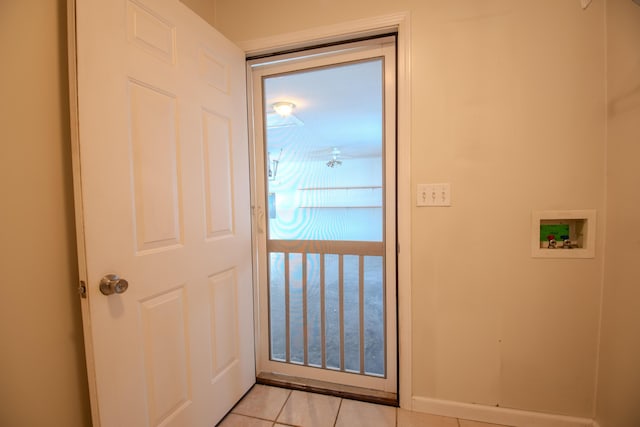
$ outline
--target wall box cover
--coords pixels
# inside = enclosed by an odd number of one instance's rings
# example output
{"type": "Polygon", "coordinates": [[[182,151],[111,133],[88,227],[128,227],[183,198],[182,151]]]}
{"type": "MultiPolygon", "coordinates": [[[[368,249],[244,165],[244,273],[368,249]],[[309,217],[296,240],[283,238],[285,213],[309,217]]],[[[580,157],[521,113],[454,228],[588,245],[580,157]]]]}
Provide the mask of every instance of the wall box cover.
{"type": "MultiPolygon", "coordinates": [[[[537,258],[595,258],[595,236],[596,210],[564,210],[562,211],[533,211],[531,225],[531,245],[532,257],[537,258]],[[541,230],[546,230],[552,228],[556,228],[559,230],[567,230],[571,241],[578,246],[570,249],[562,248],[549,249],[543,246],[543,242],[544,236],[541,235],[541,230]]],[[[555,237],[559,242],[563,241],[559,235],[555,237]]]]}

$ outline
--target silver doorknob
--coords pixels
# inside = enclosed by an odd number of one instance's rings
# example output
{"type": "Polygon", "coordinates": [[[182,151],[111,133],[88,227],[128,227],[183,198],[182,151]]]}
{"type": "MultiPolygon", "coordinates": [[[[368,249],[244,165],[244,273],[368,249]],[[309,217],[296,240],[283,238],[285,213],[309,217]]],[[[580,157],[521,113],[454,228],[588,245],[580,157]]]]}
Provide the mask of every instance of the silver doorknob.
{"type": "Polygon", "coordinates": [[[128,288],[128,284],[127,280],[119,278],[119,276],[112,274],[108,274],[101,279],[99,286],[100,291],[105,295],[118,294],[124,293],[128,288]]]}

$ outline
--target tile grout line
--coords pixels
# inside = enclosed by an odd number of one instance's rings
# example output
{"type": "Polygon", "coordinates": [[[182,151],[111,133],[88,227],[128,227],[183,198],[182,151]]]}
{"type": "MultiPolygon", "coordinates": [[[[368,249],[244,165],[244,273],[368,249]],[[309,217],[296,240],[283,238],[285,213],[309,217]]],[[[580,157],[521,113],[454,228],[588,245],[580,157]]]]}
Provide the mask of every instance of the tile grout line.
{"type": "Polygon", "coordinates": [[[234,415],[238,417],[244,418],[248,418],[261,421],[271,422],[275,424],[278,421],[274,421],[267,418],[262,418],[250,415],[246,415],[241,413],[231,412],[230,412],[219,422],[221,423],[227,418],[231,415],[234,415]]]}
{"type": "Polygon", "coordinates": [[[398,415],[399,409],[397,406],[395,409],[394,407],[395,411],[395,418],[394,427],[398,427],[398,419],[399,413],[398,415]]]}
{"type": "Polygon", "coordinates": [[[293,392],[292,390],[288,390],[288,395],[278,413],[275,418],[273,426],[274,424],[274,427],[277,422],[278,424],[278,419],[282,413],[291,396],[293,392]]]}
{"type": "Polygon", "coordinates": [[[277,419],[276,421],[266,418],[256,417],[258,416],[247,415],[239,413],[229,413],[225,418],[229,415],[233,415],[245,418],[249,418],[257,420],[275,423],[278,423],[277,419]]]}
{"type": "Polygon", "coordinates": [[[333,427],[336,427],[337,422],[341,408],[342,404],[344,399],[340,398],[340,400],[338,410],[336,414],[335,419],[333,425],[333,427]]]}
{"type": "MultiPolygon", "coordinates": [[[[274,420],[273,420],[252,415],[247,415],[242,413],[234,412],[237,407],[253,390],[257,384],[254,384],[241,400],[237,402],[229,413],[227,413],[221,422],[231,414],[238,416],[264,421],[272,422],[272,426],[278,423],[278,418],[281,414],[292,393],[292,390],[284,389],[288,391],[288,395],[279,411],[274,420]]],[[[269,385],[265,387],[270,387],[269,385]]]]}

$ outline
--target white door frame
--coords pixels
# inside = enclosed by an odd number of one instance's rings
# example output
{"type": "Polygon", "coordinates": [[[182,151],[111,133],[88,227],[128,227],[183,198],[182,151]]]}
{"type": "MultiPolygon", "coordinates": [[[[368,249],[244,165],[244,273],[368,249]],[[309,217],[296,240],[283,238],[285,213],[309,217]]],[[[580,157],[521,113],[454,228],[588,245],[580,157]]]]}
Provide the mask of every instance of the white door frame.
{"type": "MultiPolygon", "coordinates": [[[[412,324],[411,307],[411,176],[410,171],[411,159],[410,155],[411,145],[411,69],[410,16],[408,12],[404,12],[358,20],[238,43],[248,56],[252,56],[321,44],[348,40],[393,31],[397,32],[397,101],[397,164],[402,166],[397,168],[397,194],[398,288],[398,374],[398,390],[400,406],[405,409],[412,409],[412,324]]],[[[256,320],[255,333],[259,335],[258,315],[256,311],[256,320]]],[[[254,295],[257,299],[257,283],[254,279],[254,295]]],[[[257,206],[254,193],[252,199],[252,206],[257,206]]],[[[248,93],[251,76],[248,72],[248,93]]]]}

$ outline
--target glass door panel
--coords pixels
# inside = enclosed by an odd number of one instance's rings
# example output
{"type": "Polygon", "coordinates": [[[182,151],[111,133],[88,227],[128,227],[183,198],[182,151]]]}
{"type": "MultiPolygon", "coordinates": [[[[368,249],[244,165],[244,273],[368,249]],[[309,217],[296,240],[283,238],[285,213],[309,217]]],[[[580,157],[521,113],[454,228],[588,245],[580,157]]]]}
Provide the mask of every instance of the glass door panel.
{"type": "Polygon", "coordinates": [[[262,131],[260,152],[255,156],[262,161],[261,188],[266,214],[262,248],[265,260],[261,282],[262,310],[268,313],[264,328],[262,369],[300,376],[315,377],[395,392],[395,156],[395,118],[393,85],[386,80],[393,69],[393,57],[376,48],[371,52],[343,55],[338,59],[304,61],[259,72],[253,83],[259,88],[262,131]],[[366,380],[354,380],[355,376],[370,378],[366,380]]]}

